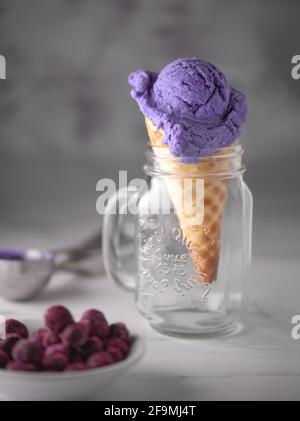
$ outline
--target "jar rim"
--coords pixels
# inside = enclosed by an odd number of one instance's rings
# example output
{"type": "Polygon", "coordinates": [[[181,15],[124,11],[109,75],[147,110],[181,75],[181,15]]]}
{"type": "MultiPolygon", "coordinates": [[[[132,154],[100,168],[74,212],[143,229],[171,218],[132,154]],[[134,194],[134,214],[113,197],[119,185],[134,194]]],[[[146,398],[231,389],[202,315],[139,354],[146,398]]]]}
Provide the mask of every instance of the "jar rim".
{"type": "Polygon", "coordinates": [[[147,175],[156,176],[176,176],[193,178],[198,177],[204,178],[211,177],[220,177],[224,178],[233,177],[245,171],[245,167],[242,164],[242,157],[244,150],[240,142],[236,142],[228,147],[221,148],[216,150],[208,149],[204,150],[204,155],[197,160],[189,161],[183,160],[182,157],[176,157],[171,154],[167,146],[153,146],[149,143],[146,153],[146,164],[143,169],[147,175]]]}

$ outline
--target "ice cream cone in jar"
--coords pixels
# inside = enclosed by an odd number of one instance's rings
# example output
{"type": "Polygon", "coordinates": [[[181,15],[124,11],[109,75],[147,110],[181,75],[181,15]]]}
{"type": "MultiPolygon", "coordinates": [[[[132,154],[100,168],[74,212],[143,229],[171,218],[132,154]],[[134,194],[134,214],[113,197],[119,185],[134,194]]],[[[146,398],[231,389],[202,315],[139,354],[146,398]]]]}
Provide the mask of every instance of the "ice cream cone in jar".
{"type": "Polygon", "coordinates": [[[240,135],[247,113],[247,105],[245,96],[230,86],[223,73],[211,64],[196,58],[174,60],[157,73],[144,70],[137,70],[130,74],[131,96],[136,101],[143,116],[148,135],[143,138],[145,145],[145,163],[143,169],[148,181],[138,179],[138,188],[125,187],[116,192],[109,201],[105,212],[103,226],[103,253],[106,272],[111,279],[124,288],[135,293],[137,309],[153,328],[160,333],[177,337],[200,338],[231,334],[240,326],[241,316],[246,309],[249,296],[248,284],[252,245],[252,215],[253,197],[244,179],[245,168],[242,160],[243,150],[240,135]]]}
{"type": "Polygon", "coordinates": [[[244,95],[230,87],[224,75],[214,66],[199,59],[179,59],[167,66],[158,74],[142,70],[138,70],[130,75],[129,82],[133,88],[131,92],[145,118],[146,126],[152,149],[159,152],[159,164],[162,171],[168,174],[172,174],[172,178],[165,177],[165,183],[171,200],[173,204],[187,249],[191,258],[198,281],[204,284],[210,284],[217,279],[221,242],[221,221],[228,194],[228,179],[218,176],[229,169],[228,150],[236,141],[240,133],[240,129],[245,120],[247,111],[246,100],[244,95]],[[188,209],[194,209],[192,213],[187,210],[186,198],[188,198],[188,209]],[[197,186],[203,186],[200,194],[197,186]]]}

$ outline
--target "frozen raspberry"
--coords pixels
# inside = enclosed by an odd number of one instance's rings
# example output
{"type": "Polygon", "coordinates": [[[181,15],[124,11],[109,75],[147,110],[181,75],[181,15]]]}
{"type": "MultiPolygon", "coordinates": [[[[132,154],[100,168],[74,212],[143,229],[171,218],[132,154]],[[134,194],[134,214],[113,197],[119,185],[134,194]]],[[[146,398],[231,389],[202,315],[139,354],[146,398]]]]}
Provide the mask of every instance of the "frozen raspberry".
{"type": "Polygon", "coordinates": [[[79,347],[83,345],[86,341],[87,339],[86,330],[84,326],[82,324],[78,323],[74,323],[74,324],[67,326],[62,332],[60,336],[61,340],[65,343],[71,346],[75,347],[79,347]]]}
{"type": "Polygon", "coordinates": [[[107,352],[103,351],[94,354],[89,357],[86,364],[87,368],[92,369],[101,367],[112,364],[114,362],[112,356],[107,352]]]}
{"type": "Polygon", "coordinates": [[[73,317],[72,316],[68,309],[62,306],[54,306],[50,308],[46,311],[45,318],[45,323],[47,327],[51,330],[56,333],[60,333],[61,332],[69,325],[74,323],[73,317]]]}
{"type": "Polygon", "coordinates": [[[56,344],[60,342],[60,338],[52,331],[46,328],[41,328],[32,333],[31,337],[30,338],[32,341],[37,343],[45,348],[51,345],[56,344]]]}
{"type": "Polygon", "coordinates": [[[125,358],[124,354],[120,349],[120,348],[115,347],[112,347],[108,348],[108,350],[109,353],[112,357],[114,361],[114,362],[118,362],[124,359],[125,358]]]}
{"type": "Polygon", "coordinates": [[[45,351],[45,357],[50,357],[53,355],[58,353],[61,354],[65,355],[68,360],[70,357],[70,348],[67,344],[61,343],[60,344],[56,344],[48,346],[45,351]]]}
{"type": "Polygon", "coordinates": [[[128,354],[129,348],[128,344],[122,340],[116,337],[112,337],[105,340],[105,346],[106,350],[109,350],[111,348],[118,348],[123,354],[125,356],[128,354]]]}
{"type": "Polygon", "coordinates": [[[128,343],[130,342],[130,335],[128,330],[125,324],[120,322],[119,323],[115,323],[110,326],[110,336],[115,337],[117,337],[128,343]]]}
{"type": "Polygon", "coordinates": [[[19,335],[15,334],[10,334],[10,336],[6,339],[0,340],[0,350],[4,351],[11,359],[11,352],[13,348],[20,339],[19,335]]]}
{"type": "Polygon", "coordinates": [[[4,353],[6,352],[0,350],[0,368],[4,368],[8,362],[9,361],[9,357],[8,357],[7,353],[4,353]]]}
{"type": "Polygon", "coordinates": [[[27,339],[29,335],[27,327],[22,323],[14,319],[7,319],[5,323],[6,337],[9,337],[16,334],[21,338],[23,338],[27,339]]]}
{"type": "Polygon", "coordinates": [[[90,357],[92,354],[103,351],[104,349],[104,344],[102,340],[96,337],[92,337],[91,339],[90,337],[82,347],[82,352],[84,356],[86,359],[90,357]]]}
{"type": "Polygon", "coordinates": [[[87,319],[96,320],[94,319],[99,319],[106,320],[104,313],[96,309],[90,309],[86,311],[85,311],[82,316],[81,318],[82,320],[87,319]]]}
{"type": "Polygon", "coordinates": [[[82,324],[86,327],[88,336],[92,337],[92,336],[100,338],[100,339],[105,338],[109,336],[109,326],[105,317],[103,313],[97,310],[93,309],[86,311],[83,315],[81,319],[81,324],[82,324]]]}
{"type": "Polygon", "coordinates": [[[12,356],[15,361],[23,363],[28,363],[39,364],[41,361],[43,354],[43,349],[40,345],[33,342],[27,339],[20,339],[13,348],[12,351],[12,356]]]}
{"type": "Polygon", "coordinates": [[[6,369],[9,370],[18,371],[22,371],[33,372],[38,371],[38,368],[33,364],[29,363],[25,363],[13,361],[11,361],[6,365],[6,369]]]}
{"type": "Polygon", "coordinates": [[[80,371],[86,369],[86,368],[85,364],[81,363],[72,363],[68,364],[65,368],[64,371],[80,371]]]}
{"type": "Polygon", "coordinates": [[[81,348],[80,347],[76,348],[72,347],[70,351],[70,362],[73,363],[84,363],[86,359],[83,353],[81,348]]]}
{"type": "Polygon", "coordinates": [[[44,368],[48,371],[50,370],[57,371],[61,371],[68,365],[69,361],[68,357],[65,354],[57,352],[50,355],[44,357],[42,362],[43,368],[44,368]]]}

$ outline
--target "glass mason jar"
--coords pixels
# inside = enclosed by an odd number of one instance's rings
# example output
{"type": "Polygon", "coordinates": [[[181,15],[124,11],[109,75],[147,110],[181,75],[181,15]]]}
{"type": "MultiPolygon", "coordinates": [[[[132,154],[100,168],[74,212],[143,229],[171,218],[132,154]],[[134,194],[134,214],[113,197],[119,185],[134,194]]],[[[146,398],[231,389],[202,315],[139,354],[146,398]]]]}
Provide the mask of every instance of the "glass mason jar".
{"type": "Polygon", "coordinates": [[[167,148],[148,148],[144,170],[147,176],[147,183],[136,188],[123,188],[109,200],[104,218],[103,239],[103,250],[104,262],[107,274],[125,289],[135,291],[137,308],[155,330],[165,334],[183,337],[198,337],[220,335],[231,333],[239,326],[241,314],[245,310],[248,298],[248,274],[251,258],[252,208],[253,201],[251,193],[243,180],[242,149],[239,143],[212,154],[209,150],[199,163],[185,163],[171,156],[167,148]]]}

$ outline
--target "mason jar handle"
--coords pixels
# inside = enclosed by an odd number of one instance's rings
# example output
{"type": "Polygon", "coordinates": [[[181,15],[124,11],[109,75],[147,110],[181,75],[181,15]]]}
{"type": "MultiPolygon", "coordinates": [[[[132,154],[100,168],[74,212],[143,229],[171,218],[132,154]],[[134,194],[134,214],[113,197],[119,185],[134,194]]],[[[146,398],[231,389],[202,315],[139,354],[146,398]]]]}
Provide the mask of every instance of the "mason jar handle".
{"type": "Polygon", "coordinates": [[[128,268],[128,263],[135,263],[135,253],[134,249],[135,243],[135,220],[134,215],[128,214],[128,205],[133,196],[137,194],[136,190],[131,190],[126,187],[119,190],[110,198],[106,207],[103,222],[103,260],[106,273],[108,277],[116,282],[119,286],[128,291],[134,292],[136,288],[136,276],[134,268],[128,268]],[[129,220],[129,224],[125,224],[125,217],[129,220]]]}

